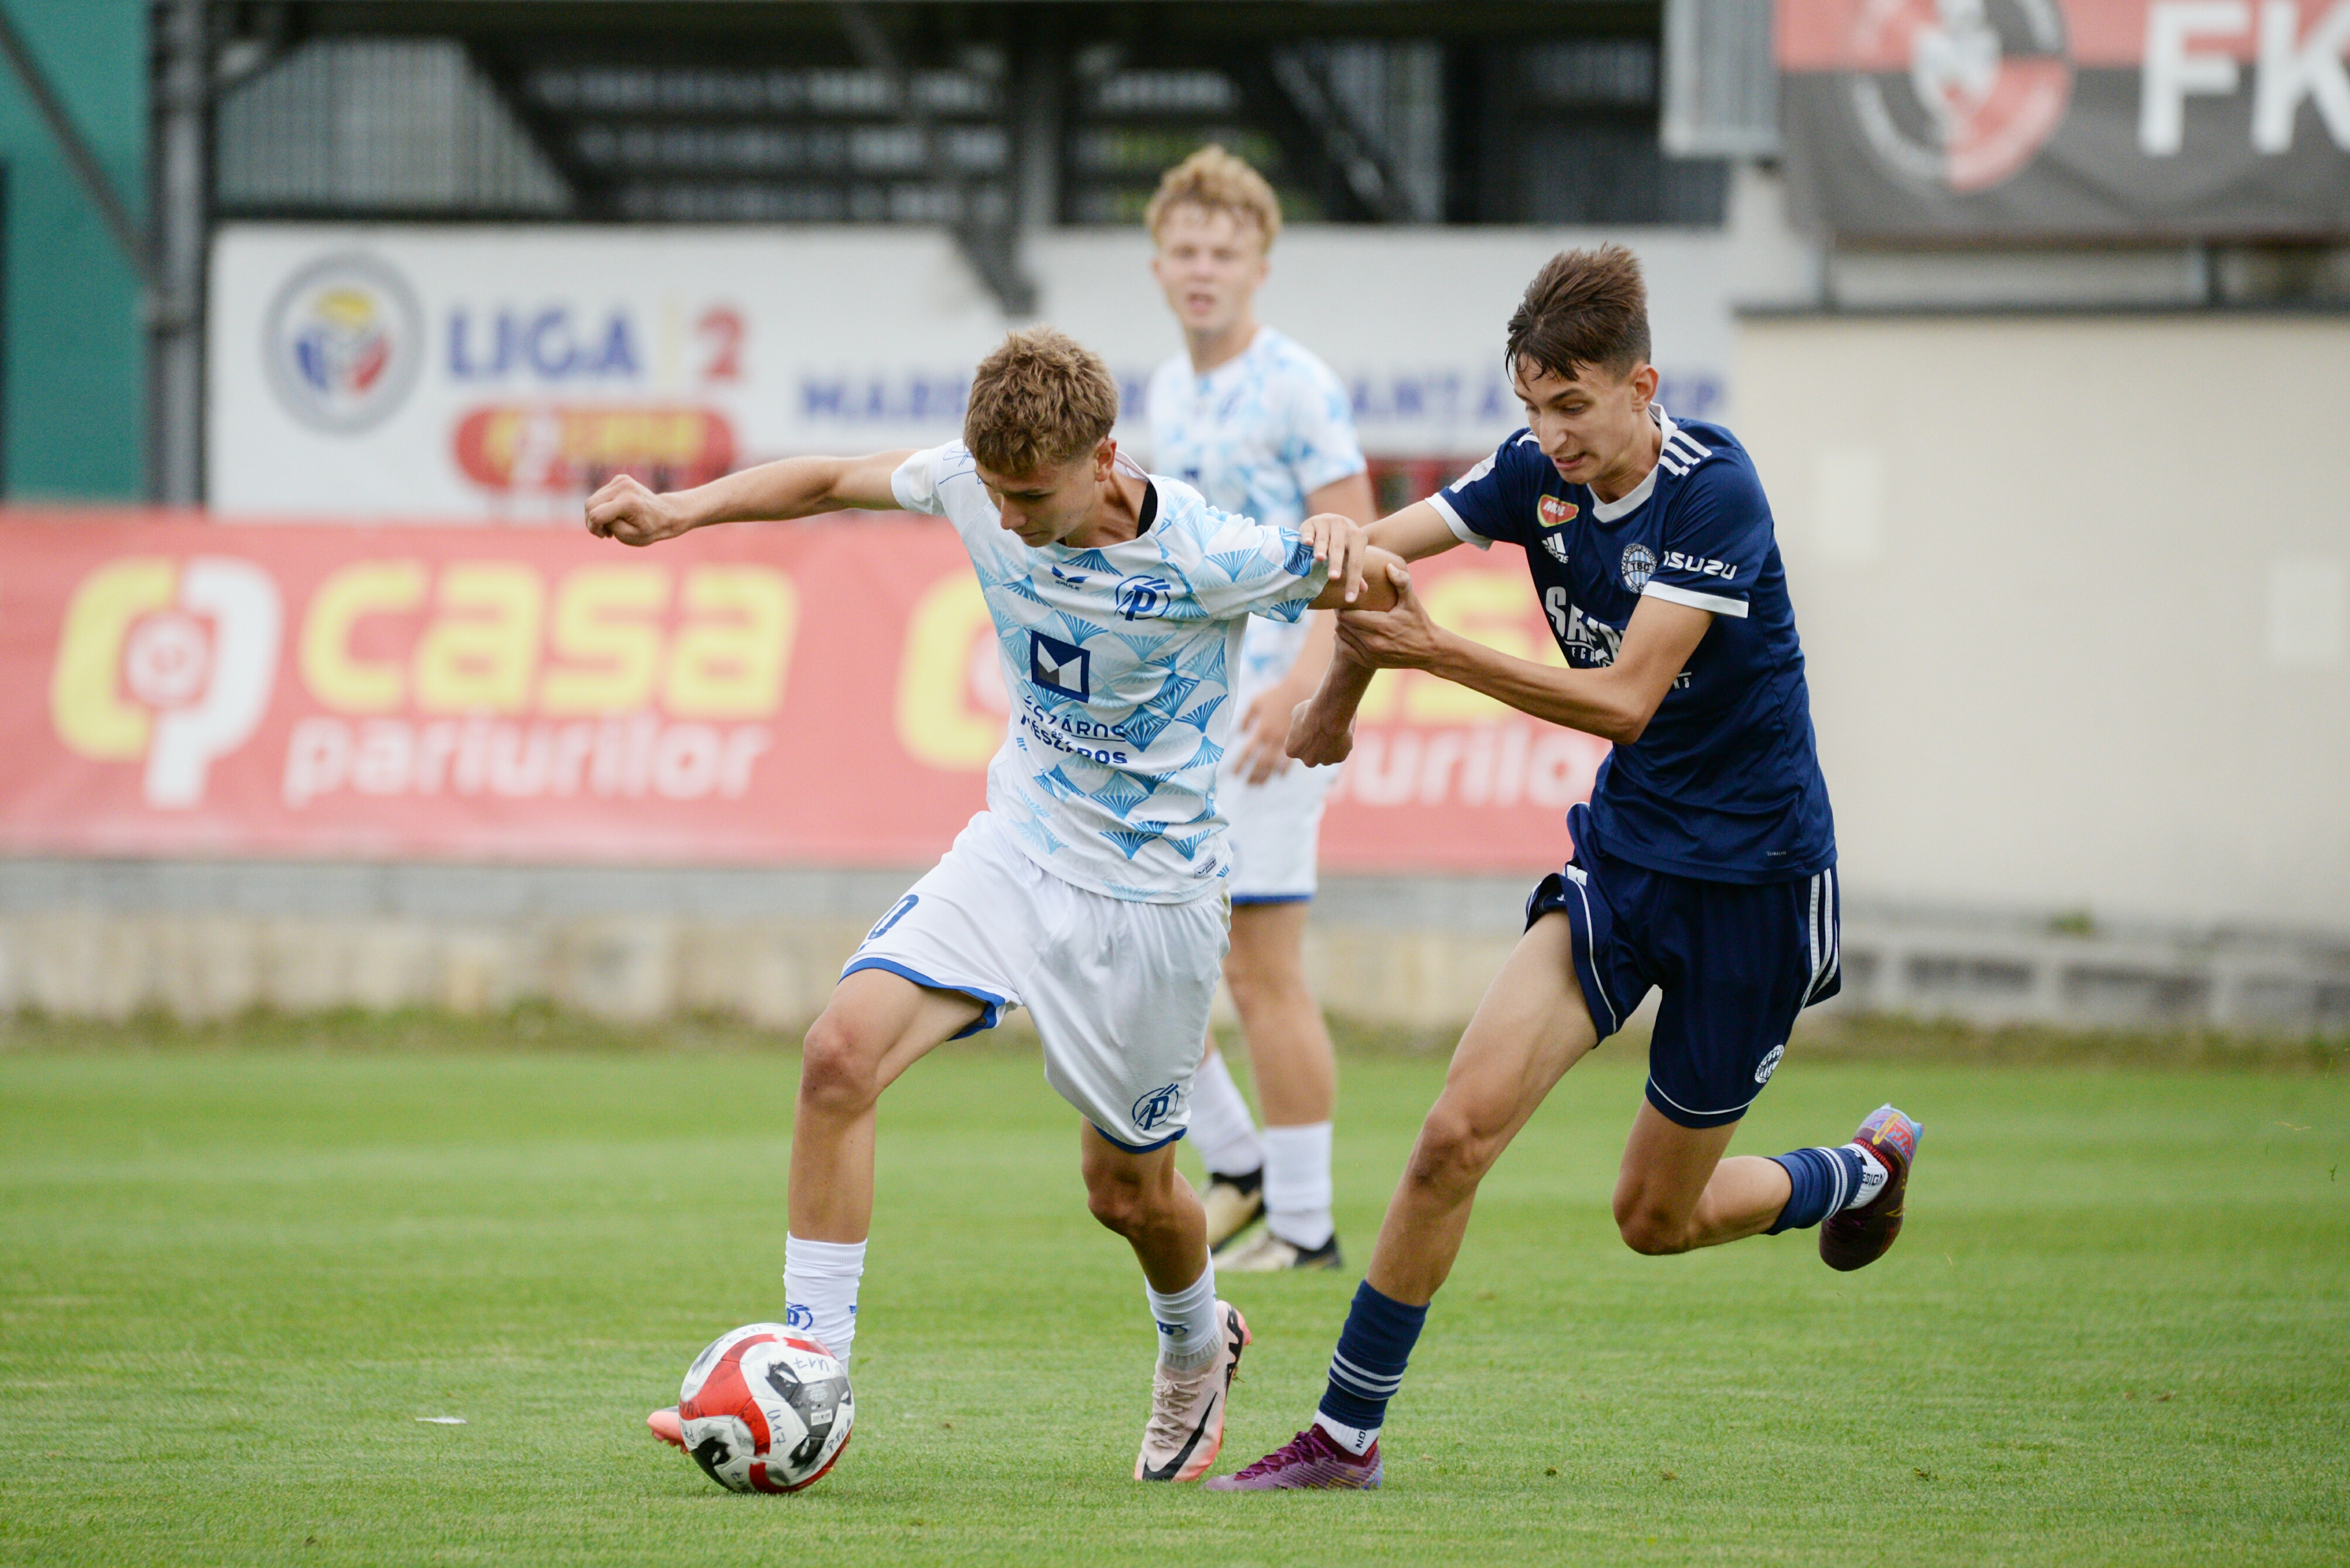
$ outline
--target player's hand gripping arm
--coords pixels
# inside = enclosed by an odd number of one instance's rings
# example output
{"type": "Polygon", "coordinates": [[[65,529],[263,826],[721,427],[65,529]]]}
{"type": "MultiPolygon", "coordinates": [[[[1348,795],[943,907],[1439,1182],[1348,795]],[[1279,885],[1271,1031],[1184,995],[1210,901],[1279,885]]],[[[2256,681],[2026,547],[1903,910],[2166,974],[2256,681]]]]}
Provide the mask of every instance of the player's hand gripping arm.
{"type": "Polygon", "coordinates": [[[686,491],[658,494],[629,474],[617,475],[591,495],[585,510],[589,533],[640,547],[710,524],[741,521],[788,519],[847,509],[893,510],[900,506],[890,485],[893,473],[911,453],[910,450],[852,458],[806,457],[785,459],[747,469],[686,491]]]}
{"type": "MultiPolygon", "coordinates": [[[[1310,700],[1294,708],[1285,754],[1311,765],[1336,765],[1350,755],[1354,718],[1378,668],[1352,655],[1343,639],[1336,642],[1332,658],[1310,700]]],[[[1453,547],[1461,542],[1442,515],[1424,500],[1377,522],[1367,533],[1369,544],[1405,561],[1424,558],[1453,547]]]]}
{"type": "Polygon", "coordinates": [[[1642,597],[1627,628],[1614,663],[1599,669],[1561,669],[1514,658],[1439,627],[1431,620],[1399,567],[1390,574],[1402,576],[1392,612],[1343,616],[1338,633],[1342,656],[1372,668],[1415,668],[1489,695],[1532,716],[1626,744],[1638,740],[1711,626],[1711,613],[1648,596],[1642,597]]]}

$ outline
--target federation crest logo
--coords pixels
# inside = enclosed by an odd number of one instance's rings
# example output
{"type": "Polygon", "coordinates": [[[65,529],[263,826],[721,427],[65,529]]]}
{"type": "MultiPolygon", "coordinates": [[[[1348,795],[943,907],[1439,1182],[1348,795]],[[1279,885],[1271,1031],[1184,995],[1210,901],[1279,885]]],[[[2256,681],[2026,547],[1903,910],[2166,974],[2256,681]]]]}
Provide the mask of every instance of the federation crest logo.
{"type": "Polygon", "coordinates": [[[1168,579],[1154,576],[1138,575],[1123,578],[1115,588],[1116,611],[1128,621],[1158,617],[1168,607],[1174,587],[1168,579]]]}
{"type": "Polygon", "coordinates": [[[1542,527],[1557,527],[1574,519],[1580,512],[1577,504],[1555,496],[1544,495],[1538,501],[1537,509],[1542,527]]]}
{"type": "Polygon", "coordinates": [[[1180,1085],[1170,1083],[1139,1096],[1132,1107],[1133,1119],[1137,1128],[1146,1133],[1153,1131],[1174,1116],[1183,1106],[1183,1096],[1180,1085]]]}
{"type": "Polygon", "coordinates": [[[1563,566],[1569,562],[1569,552],[1563,535],[1556,533],[1546,533],[1540,537],[1542,545],[1545,551],[1563,566]]]}
{"type": "Polygon", "coordinates": [[[301,270],[280,289],[265,317],[263,350],[267,379],[284,407],[303,423],[331,433],[358,434],[384,423],[401,406],[419,376],[424,354],[421,311],[404,281],[386,265],[364,254],[345,254],[322,258],[301,270]]]}
{"type": "Polygon", "coordinates": [[[1656,558],[1653,553],[1644,545],[1636,543],[1626,545],[1620,559],[1621,578],[1626,587],[1635,593],[1640,592],[1652,575],[1656,565],[1656,558]]]}
{"type": "Polygon", "coordinates": [[[2022,171],[2054,133],[2069,104],[2072,70],[2063,12],[2057,0],[1866,0],[1848,41],[1850,102],[1860,130],[1872,152],[1895,173],[1917,183],[1960,194],[1991,189],[2022,171]]]}
{"type": "Polygon", "coordinates": [[[1757,1085],[1766,1085],[1783,1057],[1785,1047],[1783,1043],[1773,1047],[1761,1061],[1752,1075],[1757,1085]]]}

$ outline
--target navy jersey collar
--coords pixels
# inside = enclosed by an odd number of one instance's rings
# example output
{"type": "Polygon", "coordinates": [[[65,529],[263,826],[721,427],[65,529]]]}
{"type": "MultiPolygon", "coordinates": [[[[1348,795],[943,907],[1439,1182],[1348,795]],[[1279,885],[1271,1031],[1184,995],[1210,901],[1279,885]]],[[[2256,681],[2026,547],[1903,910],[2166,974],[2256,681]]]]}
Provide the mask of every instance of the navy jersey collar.
{"type": "MultiPolygon", "coordinates": [[[[1594,493],[1592,514],[1595,521],[1603,524],[1612,524],[1630,514],[1647,503],[1653,493],[1662,464],[1660,459],[1632,490],[1615,502],[1602,502],[1594,493]]],[[[1648,410],[1660,430],[1660,443],[1672,438],[1678,428],[1659,403],[1651,401],[1648,410]]]]}

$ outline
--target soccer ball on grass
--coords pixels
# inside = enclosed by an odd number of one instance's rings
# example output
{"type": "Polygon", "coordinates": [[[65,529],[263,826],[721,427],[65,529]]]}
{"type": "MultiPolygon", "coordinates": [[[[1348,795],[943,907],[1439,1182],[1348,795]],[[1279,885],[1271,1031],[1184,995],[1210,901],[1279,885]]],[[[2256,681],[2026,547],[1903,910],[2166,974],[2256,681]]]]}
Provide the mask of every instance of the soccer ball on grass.
{"type": "Polygon", "coordinates": [[[812,1484],[829,1469],[850,1438],[854,1399],[845,1368],[818,1340],[783,1324],[764,1322],[737,1328],[715,1340],[694,1359],[682,1380],[678,1413],[685,1449],[714,1481],[732,1491],[792,1492],[812,1484]]]}

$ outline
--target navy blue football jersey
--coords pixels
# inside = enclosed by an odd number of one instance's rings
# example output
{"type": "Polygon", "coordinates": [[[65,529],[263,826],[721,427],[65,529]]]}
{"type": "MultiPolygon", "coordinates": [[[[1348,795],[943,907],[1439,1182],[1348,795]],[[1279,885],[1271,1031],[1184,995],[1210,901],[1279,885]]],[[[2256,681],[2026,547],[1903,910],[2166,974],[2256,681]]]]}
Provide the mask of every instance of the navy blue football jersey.
{"type": "Polygon", "coordinates": [[[1430,500],[1461,540],[1482,547],[1498,539],[1521,545],[1555,639],[1570,666],[1593,669],[1612,664],[1638,599],[1647,595],[1713,612],[1714,620],[1638,741],[1615,747],[1596,777],[1590,810],[1600,850],[1652,869],[1714,881],[1756,883],[1807,877],[1835,864],[1832,813],[1815,748],[1802,654],[1769,507],[1749,456],[1730,431],[1707,422],[1677,423],[1651,406],[1664,436],[1659,463],[1634,491],[1612,504],[1565,481],[1525,429],[1430,500]]]}

